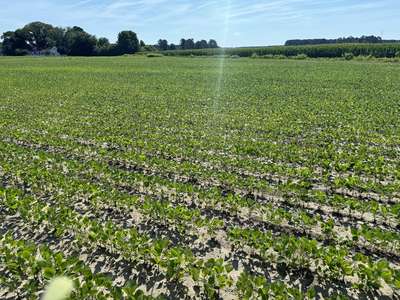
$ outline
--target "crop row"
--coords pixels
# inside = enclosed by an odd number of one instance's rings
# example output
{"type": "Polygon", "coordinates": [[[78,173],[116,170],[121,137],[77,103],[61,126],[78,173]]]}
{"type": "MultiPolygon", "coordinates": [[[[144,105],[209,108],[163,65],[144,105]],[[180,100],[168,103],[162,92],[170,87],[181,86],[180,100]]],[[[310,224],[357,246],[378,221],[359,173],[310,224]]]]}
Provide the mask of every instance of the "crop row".
{"type": "Polygon", "coordinates": [[[0,252],[2,291],[5,294],[1,294],[2,299],[14,299],[18,298],[31,299],[36,299],[46,285],[48,281],[54,277],[63,275],[71,277],[74,281],[74,292],[71,299],[106,299],[110,298],[117,299],[153,299],[149,296],[145,296],[141,290],[132,283],[128,283],[121,287],[116,287],[107,275],[99,273],[94,274],[89,267],[76,257],[66,257],[62,252],[53,252],[45,245],[36,245],[31,242],[13,239],[9,234],[4,234],[0,240],[0,252]]]}
{"type": "MultiPolygon", "coordinates": [[[[45,170],[41,170],[36,172],[38,174],[44,174],[45,172],[45,170]]],[[[50,173],[49,176],[50,179],[52,177],[50,173]]],[[[39,182],[41,181],[39,180],[35,180],[39,182]]],[[[58,189],[60,189],[56,187],[56,191],[58,189]]],[[[44,175],[39,175],[42,176],[44,175]]],[[[37,177],[36,179],[38,179],[37,177]]]]}
{"type": "MultiPolygon", "coordinates": [[[[229,153],[218,155],[215,148],[207,149],[211,145],[218,146],[213,142],[209,141],[202,146],[203,150],[199,153],[189,145],[181,147],[182,142],[174,139],[167,141],[168,137],[163,136],[161,132],[158,138],[162,141],[153,140],[149,141],[146,137],[136,139],[126,146],[125,138],[112,138],[118,142],[102,141],[97,141],[98,148],[117,150],[122,158],[127,158],[133,154],[140,153],[144,155],[154,153],[154,156],[174,157],[178,159],[205,162],[210,161],[209,165],[220,162],[222,166],[235,166],[239,169],[261,173],[269,173],[274,170],[278,171],[283,168],[284,172],[290,167],[297,171],[296,165],[300,164],[300,166],[314,173],[319,166],[318,175],[320,170],[355,173],[353,175],[363,175],[372,176],[379,179],[392,181],[390,177],[400,178],[398,172],[399,163],[396,159],[399,153],[395,146],[391,147],[393,153],[382,151],[383,146],[371,149],[365,146],[355,146],[351,144],[344,146],[335,145],[335,143],[318,145],[319,139],[313,143],[309,137],[306,145],[291,143],[287,145],[280,145],[264,142],[251,145],[241,144],[242,149],[249,147],[248,151],[242,151],[242,156],[231,157],[229,153]],[[265,163],[260,163],[262,158],[255,154],[247,155],[252,153],[252,149],[257,149],[257,153],[268,153],[268,158],[265,163]],[[202,157],[196,160],[196,156],[202,157]]],[[[68,137],[63,134],[64,139],[56,135],[48,133],[43,135],[38,134],[32,135],[28,133],[17,133],[18,129],[12,128],[13,132],[7,132],[7,136],[14,135],[16,140],[33,139],[32,143],[46,144],[52,142],[54,146],[68,144],[68,137]]],[[[76,138],[83,143],[94,143],[87,140],[76,138]]],[[[268,138],[274,140],[276,138],[268,138]]]]}
{"type": "Polygon", "coordinates": [[[255,47],[251,48],[228,48],[186,50],[174,50],[164,51],[163,54],[173,56],[187,56],[196,55],[201,56],[224,55],[238,55],[244,57],[251,57],[254,53],[258,55],[277,55],[294,56],[304,54],[310,57],[342,57],[346,53],[352,53],[357,56],[361,55],[366,56],[370,55],[377,57],[395,57],[396,53],[400,52],[400,45],[398,44],[345,44],[323,45],[288,46],[255,47]]]}
{"type": "MultiPolygon", "coordinates": [[[[277,201],[285,201],[290,203],[290,200],[282,200],[278,197],[270,197],[272,203],[268,205],[228,195],[228,197],[222,195],[218,196],[215,192],[207,193],[198,193],[188,192],[187,184],[179,185],[174,184],[170,185],[164,180],[159,180],[154,176],[149,177],[138,174],[110,169],[107,164],[105,166],[95,162],[85,161],[84,164],[72,161],[55,163],[50,164],[44,161],[46,167],[42,166],[41,160],[36,160],[37,167],[35,167],[31,170],[40,177],[31,177],[30,184],[49,181],[61,173],[65,173],[69,182],[71,177],[75,177],[77,171],[79,176],[77,183],[69,183],[71,192],[78,189],[82,179],[85,179],[90,186],[92,179],[102,186],[106,184],[123,192],[127,192],[132,195],[155,197],[160,200],[165,199],[169,202],[174,202],[179,204],[176,209],[188,213],[191,218],[197,217],[196,225],[204,223],[204,219],[199,218],[201,212],[195,209],[194,214],[185,209],[185,205],[194,205],[200,208],[208,210],[216,207],[220,207],[227,211],[237,212],[243,210],[250,210],[250,216],[256,220],[264,220],[292,224],[300,228],[314,226],[320,231],[325,228],[329,232],[329,226],[325,224],[331,224],[332,230],[336,222],[329,218],[322,219],[318,216],[312,216],[307,212],[312,210],[312,205],[305,205],[306,202],[303,203],[303,210],[291,209],[277,209],[273,207],[277,201]],[[55,173],[47,174],[52,167],[55,173]],[[92,168],[88,169],[89,164],[92,168]]],[[[8,162],[10,171],[18,174],[18,170],[17,165],[26,161],[32,163],[29,157],[18,156],[15,161],[8,162]]],[[[314,210],[325,211],[328,215],[334,212],[327,207],[319,206],[315,206],[314,210]]],[[[390,234],[384,240],[396,242],[397,238],[390,234]]],[[[28,170],[32,167],[22,163],[21,170],[28,170]]],[[[348,214],[350,218],[357,218],[357,211],[348,214]]],[[[373,236],[385,236],[384,230],[381,235],[367,235],[369,239],[373,236]]],[[[58,160],[62,158],[53,155],[52,159],[58,160]]],[[[112,200],[116,194],[108,196],[112,200]]],[[[364,226],[362,232],[368,232],[364,226]]],[[[151,200],[144,202],[149,205],[151,200]]],[[[13,153],[19,153],[14,148],[13,153]]],[[[128,204],[133,205],[133,200],[128,204]]],[[[378,233],[376,229],[372,232],[378,233]]],[[[92,189],[96,189],[95,184],[92,189]]],[[[181,223],[185,223],[184,218],[181,223]]],[[[242,213],[241,218],[245,217],[242,213]]],[[[386,222],[387,225],[393,226],[386,222]]],[[[302,207],[298,205],[294,207],[302,207]]]]}
{"type": "MultiPolygon", "coordinates": [[[[359,200],[346,197],[326,195],[323,191],[307,191],[303,192],[297,188],[302,184],[285,183],[278,186],[279,190],[264,185],[267,190],[263,192],[249,188],[245,185],[241,188],[240,181],[233,181],[230,183],[219,182],[215,175],[213,180],[205,178],[194,176],[190,168],[187,173],[175,174],[173,165],[170,173],[166,172],[167,166],[163,164],[164,168],[156,165],[156,168],[150,166],[141,160],[126,162],[105,156],[104,158],[96,152],[92,152],[87,156],[78,155],[61,148],[51,150],[46,147],[42,147],[46,152],[62,154],[68,155],[71,159],[77,159],[85,163],[91,161],[97,168],[101,168],[105,171],[109,168],[101,164],[109,165],[118,169],[112,171],[122,175],[114,182],[122,181],[123,182],[132,177],[133,181],[129,182],[134,186],[136,181],[149,181],[148,176],[161,179],[160,183],[162,182],[171,188],[178,188],[178,191],[193,191],[193,187],[199,187],[200,191],[204,191],[204,187],[220,189],[223,195],[229,194],[254,198],[256,200],[276,201],[293,206],[305,205],[309,202],[306,207],[321,210],[325,204],[331,206],[340,214],[343,214],[343,209],[348,210],[350,216],[354,213],[360,212],[364,213],[372,211],[374,220],[380,220],[379,215],[383,215],[387,224],[392,217],[392,224],[396,227],[400,205],[396,204],[390,206],[382,204],[373,200],[359,200]],[[277,195],[279,191],[284,194],[289,195],[283,199],[271,195],[277,195]],[[299,203],[298,198],[304,200],[299,203]],[[136,172],[143,173],[144,177],[136,172]],[[168,182],[172,179],[175,183],[168,182]],[[182,186],[183,190],[177,187],[182,186]],[[183,184],[178,186],[178,182],[183,184]],[[186,186],[191,189],[184,188],[186,186]]],[[[209,198],[216,197],[212,193],[209,198]]]]}
{"type": "MultiPolygon", "coordinates": [[[[208,267],[215,267],[220,277],[212,279],[217,281],[217,289],[222,288],[231,281],[229,274],[232,270],[232,266],[222,264],[223,260],[209,259],[205,261],[195,258],[189,249],[184,249],[177,247],[168,248],[169,242],[165,240],[147,240],[145,236],[138,234],[134,228],[126,230],[119,229],[109,222],[102,225],[85,217],[81,217],[67,208],[61,205],[57,207],[48,206],[48,204],[37,202],[32,199],[19,197],[17,191],[3,191],[4,204],[10,209],[17,210],[22,217],[35,223],[48,223],[55,228],[58,235],[70,230],[74,231],[74,239],[79,241],[84,245],[100,245],[114,253],[118,253],[128,260],[138,264],[142,260],[155,262],[166,271],[167,278],[182,279],[188,271],[195,281],[199,280],[198,274],[207,277],[204,281],[208,282],[210,276],[216,276],[208,267]],[[228,272],[226,278],[222,273],[224,269],[228,272]],[[179,263],[171,263],[177,259],[179,263]]],[[[345,247],[333,246],[328,248],[333,250],[327,254],[326,247],[315,241],[304,238],[297,239],[292,236],[281,235],[272,237],[271,233],[259,233],[263,239],[258,236],[252,238],[250,242],[256,240],[261,244],[266,241],[266,236],[269,236],[269,244],[265,247],[272,256],[268,258],[268,262],[274,255],[270,250],[275,250],[278,254],[278,262],[284,262],[289,267],[304,266],[304,259],[312,260],[306,266],[313,264],[319,266],[316,270],[312,269],[319,277],[328,276],[340,280],[348,280],[343,276],[355,276],[361,279],[361,283],[357,287],[363,290],[374,289],[386,284],[396,291],[398,287],[398,271],[383,260],[374,263],[370,258],[359,253],[351,256],[350,263],[348,257],[350,253],[345,247]],[[299,260],[293,260],[294,252],[299,254],[299,260]],[[375,276],[370,276],[372,271],[375,276]],[[377,269],[384,273],[378,273],[377,269]],[[341,262],[338,267],[337,261],[341,262]]],[[[248,232],[248,229],[231,229],[233,240],[238,240],[238,232],[248,232]]],[[[212,291],[206,291],[211,287],[205,284],[205,291],[212,294],[216,292],[214,286],[212,291]]],[[[253,248],[256,246],[249,243],[253,248]]]]}

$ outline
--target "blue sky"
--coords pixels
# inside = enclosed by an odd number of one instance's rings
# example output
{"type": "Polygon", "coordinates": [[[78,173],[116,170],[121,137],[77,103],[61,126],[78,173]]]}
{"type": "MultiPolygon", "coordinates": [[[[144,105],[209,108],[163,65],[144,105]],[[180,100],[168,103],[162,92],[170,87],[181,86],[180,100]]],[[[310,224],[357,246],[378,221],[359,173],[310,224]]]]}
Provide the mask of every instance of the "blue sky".
{"type": "Polygon", "coordinates": [[[200,39],[215,39],[223,46],[248,46],[282,44],[286,39],[301,38],[317,38],[322,37],[333,38],[352,35],[380,35],[386,38],[400,39],[400,0],[255,0],[200,0],[196,1],[172,0],[53,0],[0,0],[0,32],[16,29],[31,21],[41,21],[61,26],[69,26],[78,25],[98,37],[104,36],[115,42],[117,32],[128,29],[133,30],[147,43],[154,43],[160,38],[164,38],[171,42],[178,43],[180,37],[200,39]]]}

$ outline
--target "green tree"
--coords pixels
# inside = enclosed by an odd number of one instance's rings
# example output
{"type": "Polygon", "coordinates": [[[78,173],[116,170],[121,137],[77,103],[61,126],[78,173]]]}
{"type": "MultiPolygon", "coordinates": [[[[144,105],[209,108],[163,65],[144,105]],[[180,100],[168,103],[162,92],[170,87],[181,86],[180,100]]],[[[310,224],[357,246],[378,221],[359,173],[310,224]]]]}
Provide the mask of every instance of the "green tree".
{"type": "Polygon", "coordinates": [[[74,56],[89,56],[95,54],[95,47],[97,43],[97,39],[93,36],[87,33],[80,27],[75,26],[72,28],[68,28],[65,34],[65,42],[66,54],[74,56]]]}
{"type": "Polygon", "coordinates": [[[111,45],[108,39],[103,37],[98,39],[96,45],[95,49],[96,55],[102,56],[106,56],[113,55],[113,52],[115,52],[115,45],[111,45]]]}
{"type": "Polygon", "coordinates": [[[96,46],[99,47],[109,47],[110,45],[110,43],[108,39],[104,37],[100,38],[97,41],[97,42],[96,46]]]}
{"type": "Polygon", "coordinates": [[[192,37],[191,39],[187,39],[185,42],[184,49],[194,49],[195,47],[194,39],[192,37]]]}
{"type": "Polygon", "coordinates": [[[10,31],[3,33],[2,37],[3,41],[3,53],[6,55],[22,55],[29,54],[31,50],[31,46],[26,42],[29,38],[29,37],[26,32],[18,28],[15,32],[11,31],[10,31]]]}
{"type": "Polygon", "coordinates": [[[160,39],[158,42],[158,46],[159,50],[163,51],[168,50],[169,46],[168,41],[164,39],[160,39]]]}
{"type": "Polygon", "coordinates": [[[201,41],[197,41],[195,44],[195,48],[198,49],[204,49],[208,48],[208,44],[206,40],[199,40],[201,41]]]}
{"type": "Polygon", "coordinates": [[[53,38],[55,42],[55,46],[60,54],[66,54],[65,47],[65,39],[66,29],[61,27],[54,27],[52,31],[52,38],[53,38]]]}
{"type": "Polygon", "coordinates": [[[182,38],[180,41],[180,46],[179,44],[180,48],[181,49],[187,49],[185,48],[186,40],[187,39],[182,38]]]}
{"type": "Polygon", "coordinates": [[[218,44],[217,43],[214,39],[210,39],[208,43],[208,48],[219,48],[218,44]]]}
{"type": "Polygon", "coordinates": [[[4,48],[5,54],[11,55],[26,54],[30,53],[32,51],[41,51],[56,46],[57,48],[61,46],[64,38],[64,31],[62,28],[54,27],[52,25],[40,22],[33,22],[24,26],[22,29],[18,29],[14,32],[10,31],[3,34],[5,42],[5,46],[4,48]]]}
{"type": "Polygon", "coordinates": [[[131,31],[123,31],[118,34],[118,39],[117,46],[119,54],[131,54],[136,53],[139,49],[139,41],[135,32],[131,31]]]}
{"type": "Polygon", "coordinates": [[[58,38],[56,30],[52,25],[40,22],[32,22],[23,27],[21,30],[25,32],[25,36],[27,37],[27,42],[32,49],[40,51],[56,46],[57,42],[57,38],[58,38]]]}

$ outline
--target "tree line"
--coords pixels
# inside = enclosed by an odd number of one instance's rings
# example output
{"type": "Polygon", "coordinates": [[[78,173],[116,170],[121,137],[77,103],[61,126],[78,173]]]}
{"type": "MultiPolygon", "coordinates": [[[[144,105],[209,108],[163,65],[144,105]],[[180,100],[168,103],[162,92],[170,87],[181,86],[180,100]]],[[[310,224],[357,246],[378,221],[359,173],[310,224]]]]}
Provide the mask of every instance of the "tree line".
{"type": "Polygon", "coordinates": [[[52,51],[62,55],[79,56],[108,56],[128,54],[133,54],[139,51],[170,50],[185,49],[217,48],[219,44],[214,40],[207,41],[203,40],[195,42],[193,39],[182,39],[179,45],[169,44],[167,40],[160,39],[156,45],[147,45],[141,40],[139,40],[136,33],[130,30],[122,31],[118,34],[117,43],[111,43],[107,38],[103,37],[98,38],[88,33],[82,28],[77,26],[64,28],[55,26],[41,22],[32,22],[17,30],[4,32],[1,37],[2,41],[0,45],[2,54],[7,55],[50,54],[52,51]]]}
{"type": "Polygon", "coordinates": [[[22,28],[16,30],[3,33],[2,38],[2,51],[4,55],[17,55],[40,54],[45,54],[50,49],[55,48],[57,52],[62,55],[81,56],[104,55],[118,55],[134,53],[139,51],[140,43],[135,32],[131,31],[122,31],[118,34],[118,38],[116,44],[111,44],[108,39],[103,37],[98,39],[95,36],[88,33],[78,26],[63,28],[40,22],[34,22],[28,24],[22,28]]]}
{"type": "Polygon", "coordinates": [[[214,39],[210,39],[208,42],[205,40],[194,41],[194,39],[192,38],[186,39],[182,38],[179,45],[176,45],[172,43],[170,45],[167,40],[163,39],[160,39],[155,47],[159,50],[161,51],[172,50],[181,50],[198,49],[219,48],[218,44],[214,39]]]}
{"type": "Polygon", "coordinates": [[[289,40],[285,42],[285,46],[313,45],[333,44],[360,43],[369,43],[373,44],[380,43],[393,43],[400,42],[400,41],[396,40],[385,40],[378,36],[371,35],[371,36],[352,37],[352,36],[348,37],[344,37],[336,39],[324,39],[326,38],[318,39],[297,39],[289,40]]]}

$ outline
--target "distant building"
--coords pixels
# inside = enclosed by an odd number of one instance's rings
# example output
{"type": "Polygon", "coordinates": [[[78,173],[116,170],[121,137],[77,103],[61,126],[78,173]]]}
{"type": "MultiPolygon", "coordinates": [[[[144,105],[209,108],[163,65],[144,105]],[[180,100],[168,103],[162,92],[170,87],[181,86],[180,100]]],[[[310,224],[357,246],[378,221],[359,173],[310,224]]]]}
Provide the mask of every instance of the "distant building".
{"type": "Polygon", "coordinates": [[[38,56],[60,56],[60,52],[59,54],[57,47],[52,47],[52,48],[41,50],[40,51],[36,50],[36,49],[31,52],[31,55],[38,56]]]}
{"type": "Polygon", "coordinates": [[[60,56],[60,52],[59,54],[57,47],[53,47],[49,50],[49,54],[47,55],[54,56],[60,56]]]}

